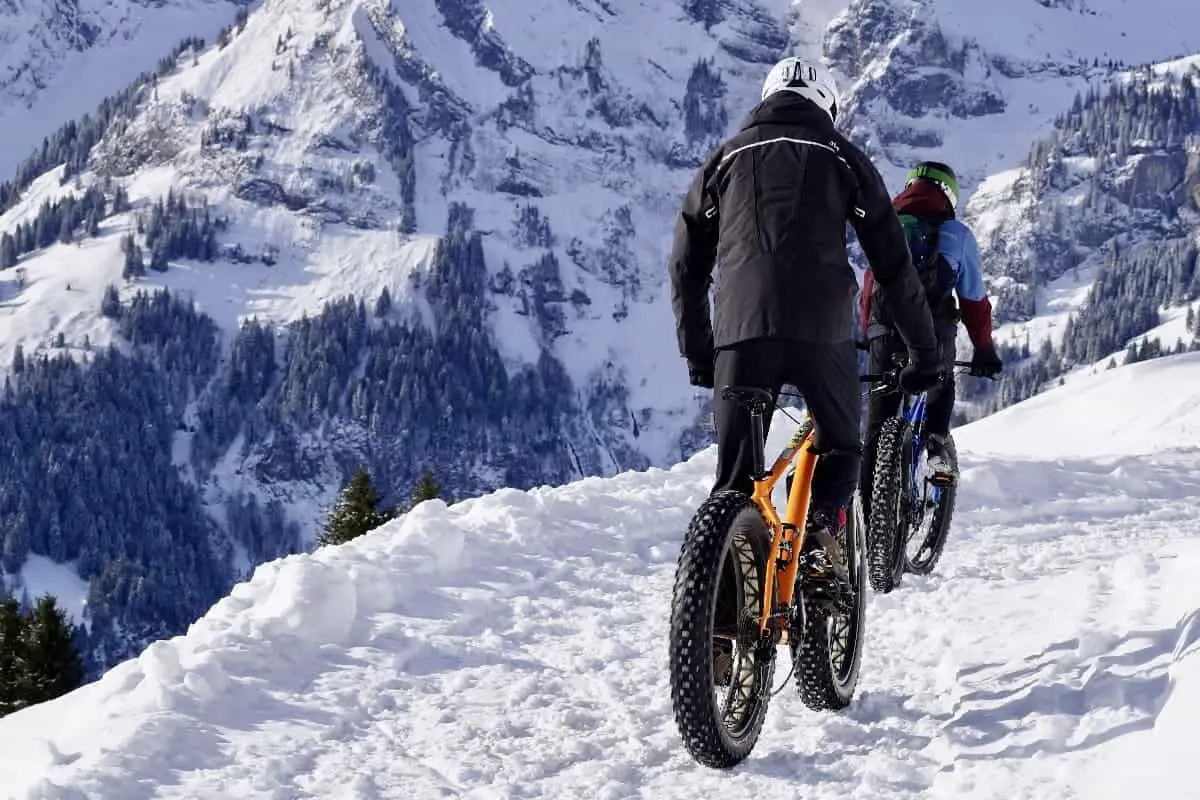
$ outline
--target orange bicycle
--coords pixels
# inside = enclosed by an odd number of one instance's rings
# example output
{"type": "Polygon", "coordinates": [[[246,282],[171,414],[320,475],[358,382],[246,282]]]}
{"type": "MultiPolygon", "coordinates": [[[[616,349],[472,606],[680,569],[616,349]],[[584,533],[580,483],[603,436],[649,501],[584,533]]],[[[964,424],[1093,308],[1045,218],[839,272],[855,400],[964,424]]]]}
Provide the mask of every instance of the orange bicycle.
{"type": "Polygon", "coordinates": [[[722,397],[733,400],[751,413],[754,489],[751,496],[739,491],[718,491],[706,499],[691,521],[681,549],[674,584],[670,631],[670,678],[674,716],[686,748],[699,763],[720,769],[730,769],[748,756],[760,735],[771,696],[777,645],[789,645],[797,687],[805,705],[815,711],[847,707],[857,686],[861,658],[866,590],[865,534],[860,500],[856,491],[847,519],[844,553],[851,586],[850,596],[832,599],[809,579],[804,546],[812,477],[819,456],[812,450],[813,421],[806,411],[798,429],[768,470],[764,462],[764,413],[775,404],[772,394],[761,387],[724,387],[722,397]],[[774,487],[787,475],[787,504],[782,518],[771,497],[774,487]]]}

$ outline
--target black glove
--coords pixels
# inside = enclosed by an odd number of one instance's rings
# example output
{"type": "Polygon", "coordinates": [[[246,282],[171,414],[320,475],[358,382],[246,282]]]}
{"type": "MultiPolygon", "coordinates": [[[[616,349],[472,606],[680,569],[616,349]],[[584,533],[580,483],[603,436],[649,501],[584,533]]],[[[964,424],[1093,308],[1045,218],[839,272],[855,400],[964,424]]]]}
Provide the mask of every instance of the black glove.
{"type": "Polygon", "coordinates": [[[940,360],[932,362],[910,360],[909,364],[900,371],[898,378],[901,389],[908,394],[918,394],[929,390],[937,385],[945,378],[945,366],[940,360]]]}
{"type": "Polygon", "coordinates": [[[690,382],[692,386],[708,389],[713,389],[715,380],[714,367],[711,361],[703,362],[695,361],[687,361],[690,382]]]}
{"type": "Polygon", "coordinates": [[[1003,370],[1003,364],[994,347],[987,347],[976,350],[973,355],[970,370],[970,375],[988,378],[993,378],[1003,370]]]}

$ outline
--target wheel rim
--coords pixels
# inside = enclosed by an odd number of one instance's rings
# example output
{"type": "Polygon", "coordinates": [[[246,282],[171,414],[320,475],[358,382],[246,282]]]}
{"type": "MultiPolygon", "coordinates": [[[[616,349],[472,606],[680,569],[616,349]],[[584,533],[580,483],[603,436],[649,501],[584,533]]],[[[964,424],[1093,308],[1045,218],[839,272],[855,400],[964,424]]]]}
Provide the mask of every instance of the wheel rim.
{"type": "MultiPolygon", "coordinates": [[[[757,647],[758,617],[762,602],[763,585],[750,532],[742,530],[734,532],[724,553],[719,575],[729,568],[733,569],[737,621],[736,632],[724,631],[719,637],[714,630],[712,644],[714,668],[713,673],[714,698],[723,725],[731,736],[738,738],[752,725],[756,715],[761,693],[757,647]],[[728,645],[729,684],[724,686],[716,683],[721,674],[717,668],[724,654],[718,655],[728,645]]],[[[719,581],[713,611],[719,603],[724,581],[719,581]]]]}
{"type": "Polygon", "coordinates": [[[945,496],[944,490],[939,492],[939,487],[934,486],[931,479],[932,472],[926,462],[919,477],[921,489],[919,498],[915,504],[915,512],[911,516],[903,545],[905,558],[909,564],[919,565],[931,555],[932,547],[931,542],[934,531],[932,527],[939,498],[945,496]],[[915,542],[916,550],[912,549],[915,542]]]}
{"type": "Polygon", "coordinates": [[[939,524],[939,508],[953,499],[953,487],[935,487],[930,480],[926,478],[921,507],[923,512],[918,526],[914,526],[906,544],[906,558],[909,564],[920,570],[933,559],[935,552],[940,546],[939,538],[944,535],[944,531],[939,531],[935,525],[939,524]],[[907,545],[917,541],[915,553],[908,549],[907,545]]]}

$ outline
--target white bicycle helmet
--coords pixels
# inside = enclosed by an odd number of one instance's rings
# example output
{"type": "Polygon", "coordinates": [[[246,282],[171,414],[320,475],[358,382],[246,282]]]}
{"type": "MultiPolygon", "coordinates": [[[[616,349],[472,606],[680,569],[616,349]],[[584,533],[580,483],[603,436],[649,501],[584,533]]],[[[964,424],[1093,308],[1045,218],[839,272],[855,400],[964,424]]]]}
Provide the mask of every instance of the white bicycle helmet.
{"type": "Polygon", "coordinates": [[[763,84],[761,99],[765,100],[769,96],[780,91],[789,91],[804,97],[814,103],[829,115],[832,121],[836,121],[839,104],[839,95],[835,80],[829,70],[819,63],[796,57],[789,57],[778,62],[770,71],[763,84]]]}

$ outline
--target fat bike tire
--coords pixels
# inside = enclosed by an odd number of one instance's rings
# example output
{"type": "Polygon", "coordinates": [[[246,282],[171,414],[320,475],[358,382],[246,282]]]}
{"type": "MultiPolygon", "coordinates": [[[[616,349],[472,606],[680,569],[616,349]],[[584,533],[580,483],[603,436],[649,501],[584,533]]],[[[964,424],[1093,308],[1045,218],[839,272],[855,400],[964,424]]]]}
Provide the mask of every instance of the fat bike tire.
{"type": "Polygon", "coordinates": [[[760,639],[759,626],[770,545],[770,531],[757,506],[744,492],[723,491],[712,494],[698,509],[686,533],[677,565],[671,610],[669,652],[670,690],[675,721],[686,749],[699,764],[717,769],[731,769],[748,756],[759,738],[767,711],[774,668],[775,646],[760,639]]]}
{"type": "Polygon", "coordinates": [[[867,550],[868,572],[872,589],[881,594],[891,593],[898,584],[905,565],[905,548],[909,526],[909,482],[908,467],[911,457],[912,443],[911,426],[904,418],[892,417],[884,422],[876,441],[874,471],[871,487],[870,513],[867,528],[867,550]]]}
{"type": "Polygon", "coordinates": [[[797,688],[804,704],[813,711],[837,710],[847,707],[853,698],[859,678],[865,629],[865,610],[867,587],[867,542],[860,497],[856,493],[848,515],[845,545],[845,555],[853,596],[848,609],[834,611],[799,591],[796,611],[802,617],[793,620],[790,641],[797,688]]]}

